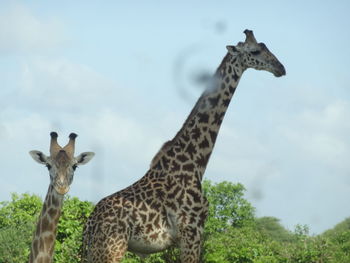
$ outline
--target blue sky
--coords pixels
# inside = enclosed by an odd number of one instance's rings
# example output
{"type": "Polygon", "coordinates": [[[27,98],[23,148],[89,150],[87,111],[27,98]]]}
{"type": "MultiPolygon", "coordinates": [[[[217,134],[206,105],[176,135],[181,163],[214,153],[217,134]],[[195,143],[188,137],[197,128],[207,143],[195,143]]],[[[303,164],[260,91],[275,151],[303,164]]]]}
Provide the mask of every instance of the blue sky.
{"type": "Polygon", "coordinates": [[[77,170],[70,194],[86,200],[95,201],[125,187],[144,175],[152,158],[164,141],[173,137],[181,126],[203,89],[203,84],[198,80],[204,74],[212,74],[226,53],[225,46],[244,40],[243,29],[253,29],[258,41],[265,43],[284,65],[288,76],[276,79],[271,73],[246,70],[224,120],[205,178],[218,182],[224,180],[243,183],[247,189],[246,197],[257,209],[257,216],[276,216],[290,230],[297,224],[308,224],[312,233],[320,233],[349,216],[348,201],[350,197],[350,120],[350,100],[348,64],[350,57],[350,22],[348,1],[175,1],[70,1],[51,2],[0,1],[0,129],[1,169],[0,200],[9,200],[11,192],[23,193],[28,192],[45,196],[49,181],[48,172],[29,157],[28,151],[35,149],[48,152],[50,131],[58,131],[60,144],[65,144],[70,131],[78,133],[76,153],[92,150],[97,155],[89,164],[77,170]]]}

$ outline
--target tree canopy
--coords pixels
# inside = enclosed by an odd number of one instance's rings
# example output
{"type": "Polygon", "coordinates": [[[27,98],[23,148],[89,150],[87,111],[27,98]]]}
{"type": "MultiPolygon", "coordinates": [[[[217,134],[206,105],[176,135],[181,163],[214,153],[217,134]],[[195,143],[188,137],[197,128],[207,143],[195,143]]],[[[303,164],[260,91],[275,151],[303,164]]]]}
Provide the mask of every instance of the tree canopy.
{"type": "MultiPolygon", "coordinates": [[[[256,217],[254,208],[244,197],[245,189],[243,185],[227,182],[213,183],[207,180],[203,184],[203,190],[210,204],[208,218],[206,222],[202,257],[204,262],[212,263],[280,263],[350,263],[350,218],[346,219],[321,235],[315,236],[309,236],[308,226],[298,225],[293,232],[286,229],[280,224],[279,219],[272,217],[256,217]]],[[[29,250],[36,222],[42,207],[42,201],[38,196],[27,194],[13,194],[10,201],[0,202],[0,263],[19,263],[28,262],[29,250]]],[[[80,263],[80,249],[82,238],[82,230],[88,216],[94,207],[92,203],[67,196],[65,200],[59,223],[55,249],[54,262],[59,263],[80,263]]],[[[179,262],[179,249],[172,248],[164,252],[151,255],[142,263],[166,263],[179,262]]],[[[122,261],[124,263],[139,263],[142,261],[136,255],[128,253],[122,261]]]]}

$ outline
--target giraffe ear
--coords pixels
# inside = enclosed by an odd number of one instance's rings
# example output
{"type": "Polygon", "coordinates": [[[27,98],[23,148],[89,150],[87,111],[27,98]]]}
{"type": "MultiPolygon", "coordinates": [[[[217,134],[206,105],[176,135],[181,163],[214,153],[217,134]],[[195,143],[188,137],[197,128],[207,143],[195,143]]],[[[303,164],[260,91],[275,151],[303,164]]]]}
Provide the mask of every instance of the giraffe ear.
{"type": "Polygon", "coordinates": [[[82,153],[76,157],[77,165],[83,165],[87,163],[94,157],[95,153],[91,152],[84,152],[82,153]]]}
{"type": "Polygon", "coordinates": [[[242,44],[244,43],[239,42],[241,43],[237,43],[239,44],[235,46],[231,45],[227,45],[226,48],[230,54],[235,55],[236,55],[241,52],[243,51],[243,49],[242,44]]]}
{"type": "Polygon", "coordinates": [[[39,163],[42,164],[46,165],[47,163],[47,159],[48,157],[40,151],[34,150],[32,151],[29,152],[29,153],[34,160],[39,163]]]}
{"type": "Polygon", "coordinates": [[[236,53],[237,51],[236,47],[234,46],[227,45],[226,48],[230,53],[236,53]]]}

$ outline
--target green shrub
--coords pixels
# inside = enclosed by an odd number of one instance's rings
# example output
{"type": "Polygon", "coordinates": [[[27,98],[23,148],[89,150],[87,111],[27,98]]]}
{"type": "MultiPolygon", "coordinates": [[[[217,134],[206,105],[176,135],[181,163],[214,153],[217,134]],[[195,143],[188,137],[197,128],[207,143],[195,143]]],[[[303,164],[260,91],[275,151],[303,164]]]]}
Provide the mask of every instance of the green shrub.
{"type": "Polygon", "coordinates": [[[80,201],[77,197],[73,197],[67,196],[65,199],[62,211],[57,230],[57,235],[56,239],[55,248],[54,262],[61,263],[71,262],[70,263],[80,262],[80,251],[82,243],[82,234],[84,225],[88,217],[93,209],[93,203],[85,201],[80,201]]]}
{"type": "MultiPolygon", "coordinates": [[[[209,214],[205,227],[204,243],[202,253],[202,262],[213,263],[224,263],[228,262],[237,263],[350,263],[350,217],[320,236],[309,236],[308,226],[298,225],[294,232],[288,231],[280,224],[278,219],[271,217],[255,218],[254,209],[244,197],[245,188],[240,184],[234,184],[227,182],[213,184],[209,181],[204,181],[203,189],[210,204],[209,209],[209,214]]],[[[20,195],[12,194],[11,201],[0,202],[0,263],[20,263],[27,262],[34,230],[42,205],[41,199],[35,195],[24,194],[20,195]]],[[[82,231],[86,220],[94,206],[89,202],[81,201],[77,198],[66,196],[61,217],[58,225],[54,259],[55,263],[80,263],[80,250],[82,239],[82,231]]],[[[153,254],[142,261],[139,257],[131,253],[127,253],[122,262],[127,263],[179,263],[180,249],[172,248],[161,253],[153,254]]]]}
{"type": "Polygon", "coordinates": [[[33,230],[35,226],[37,216],[40,212],[42,206],[40,198],[34,195],[24,194],[20,195],[12,194],[11,201],[0,202],[0,263],[22,263],[28,261],[30,251],[30,247],[33,235],[33,230]]]}

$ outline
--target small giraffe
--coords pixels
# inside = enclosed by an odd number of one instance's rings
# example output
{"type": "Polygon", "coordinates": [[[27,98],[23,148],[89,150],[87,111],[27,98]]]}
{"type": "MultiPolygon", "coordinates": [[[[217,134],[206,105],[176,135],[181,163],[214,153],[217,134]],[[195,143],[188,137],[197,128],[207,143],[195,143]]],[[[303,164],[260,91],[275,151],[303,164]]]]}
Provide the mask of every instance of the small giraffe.
{"type": "Polygon", "coordinates": [[[41,164],[43,164],[48,168],[50,176],[50,184],[48,190],[36,228],[30,251],[29,263],[48,263],[52,262],[58,221],[60,216],[64,196],[69,190],[70,184],[72,183],[74,172],[78,165],[82,165],[87,163],[93,158],[94,154],[93,152],[85,152],[74,158],[75,138],[78,136],[72,132],[69,136],[70,140],[66,146],[62,148],[57,141],[58,136],[56,132],[51,132],[50,155],[49,157],[39,151],[30,151],[30,154],[34,160],[41,164]]]}
{"type": "Polygon", "coordinates": [[[284,67],[263,43],[257,43],[252,31],[245,29],[246,39],[244,43],[240,42],[235,46],[227,46],[228,52],[216,72],[210,86],[204,92],[198,100],[183,126],[173,139],[165,143],[153,159],[146,175],[132,185],[101,200],[96,206],[87,223],[84,231],[83,254],[83,262],[96,263],[115,263],[120,262],[127,250],[142,256],[161,251],[171,246],[179,246],[181,253],[180,260],[184,263],[199,263],[204,225],[208,212],[208,202],[202,193],[201,182],[225,114],[243,72],[249,68],[268,71],[279,77],[286,74],[284,67]]]}

